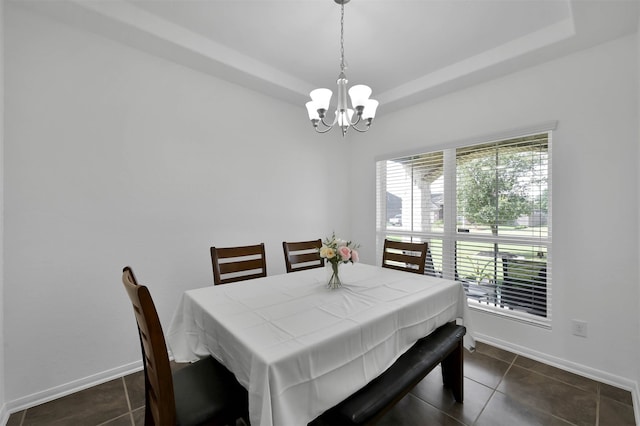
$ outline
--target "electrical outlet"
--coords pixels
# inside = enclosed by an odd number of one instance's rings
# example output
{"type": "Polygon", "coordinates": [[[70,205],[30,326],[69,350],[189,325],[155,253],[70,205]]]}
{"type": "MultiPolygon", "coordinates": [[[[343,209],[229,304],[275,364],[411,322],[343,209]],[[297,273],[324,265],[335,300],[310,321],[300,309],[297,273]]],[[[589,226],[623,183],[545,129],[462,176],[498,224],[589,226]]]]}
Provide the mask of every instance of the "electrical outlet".
{"type": "Polygon", "coordinates": [[[572,331],[573,335],[584,337],[587,337],[587,322],[579,320],[572,320],[572,331]]]}

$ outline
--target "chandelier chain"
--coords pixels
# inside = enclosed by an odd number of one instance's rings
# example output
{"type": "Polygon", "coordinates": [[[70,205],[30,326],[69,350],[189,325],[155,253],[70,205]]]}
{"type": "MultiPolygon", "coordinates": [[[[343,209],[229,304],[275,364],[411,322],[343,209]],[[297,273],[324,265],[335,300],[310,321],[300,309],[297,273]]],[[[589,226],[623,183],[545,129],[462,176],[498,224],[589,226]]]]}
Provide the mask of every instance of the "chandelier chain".
{"type": "Polygon", "coordinates": [[[341,22],[340,20],[341,28],[340,43],[341,61],[340,68],[341,66],[341,70],[343,73],[345,68],[344,53],[344,3],[342,3],[341,6],[341,22]]]}

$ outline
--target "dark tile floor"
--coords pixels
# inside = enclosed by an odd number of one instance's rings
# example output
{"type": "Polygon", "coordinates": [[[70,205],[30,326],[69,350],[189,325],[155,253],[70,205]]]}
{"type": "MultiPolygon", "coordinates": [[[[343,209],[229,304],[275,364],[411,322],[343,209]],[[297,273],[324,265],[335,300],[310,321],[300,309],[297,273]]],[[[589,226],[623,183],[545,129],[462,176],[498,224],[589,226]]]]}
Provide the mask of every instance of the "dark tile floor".
{"type": "MultiPolygon", "coordinates": [[[[609,426],[635,425],[631,393],[483,344],[479,343],[475,353],[465,352],[465,400],[463,404],[456,403],[449,391],[443,388],[438,367],[420,383],[380,421],[378,425],[431,425],[522,426],[533,425],[550,426],[571,425],[609,426]]],[[[8,422],[9,426],[43,425],[132,426],[144,424],[144,385],[141,371],[11,415],[8,422]]]]}

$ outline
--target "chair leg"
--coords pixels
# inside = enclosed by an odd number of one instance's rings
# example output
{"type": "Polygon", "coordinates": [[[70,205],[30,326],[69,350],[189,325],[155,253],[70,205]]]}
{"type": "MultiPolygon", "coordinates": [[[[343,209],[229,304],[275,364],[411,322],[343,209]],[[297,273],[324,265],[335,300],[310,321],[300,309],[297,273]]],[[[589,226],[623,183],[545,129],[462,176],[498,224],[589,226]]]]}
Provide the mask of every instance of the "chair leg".
{"type": "Polygon", "coordinates": [[[454,397],[457,402],[462,403],[464,393],[463,384],[464,380],[463,369],[463,345],[461,338],[457,346],[441,363],[444,385],[452,389],[454,397]]]}

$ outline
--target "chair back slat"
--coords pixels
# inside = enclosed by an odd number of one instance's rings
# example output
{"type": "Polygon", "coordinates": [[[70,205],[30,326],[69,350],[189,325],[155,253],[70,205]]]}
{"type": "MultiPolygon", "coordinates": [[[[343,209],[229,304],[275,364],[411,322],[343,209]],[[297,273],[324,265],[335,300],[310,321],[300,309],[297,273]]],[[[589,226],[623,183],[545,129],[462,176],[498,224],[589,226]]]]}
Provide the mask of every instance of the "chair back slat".
{"type": "Polygon", "coordinates": [[[428,248],[428,242],[418,243],[401,242],[385,239],[383,252],[382,267],[420,274],[425,274],[425,265],[428,248]]]}
{"type": "Polygon", "coordinates": [[[258,270],[262,271],[263,267],[263,259],[253,259],[249,260],[241,260],[233,262],[224,263],[220,263],[220,272],[222,275],[245,271],[258,270]]]}
{"type": "Polygon", "coordinates": [[[262,277],[267,276],[266,267],[266,261],[264,243],[255,245],[234,247],[219,248],[211,247],[210,249],[214,279],[214,284],[217,285],[262,277]]]}
{"type": "Polygon", "coordinates": [[[290,253],[289,258],[292,264],[304,263],[311,262],[317,262],[318,260],[319,255],[316,253],[304,253],[302,254],[291,254],[290,253]]]}
{"type": "Polygon", "coordinates": [[[324,267],[324,259],[320,257],[319,250],[322,246],[321,238],[316,240],[293,242],[283,242],[283,247],[285,262],[287,273],[309,269],[324,267]]]}

